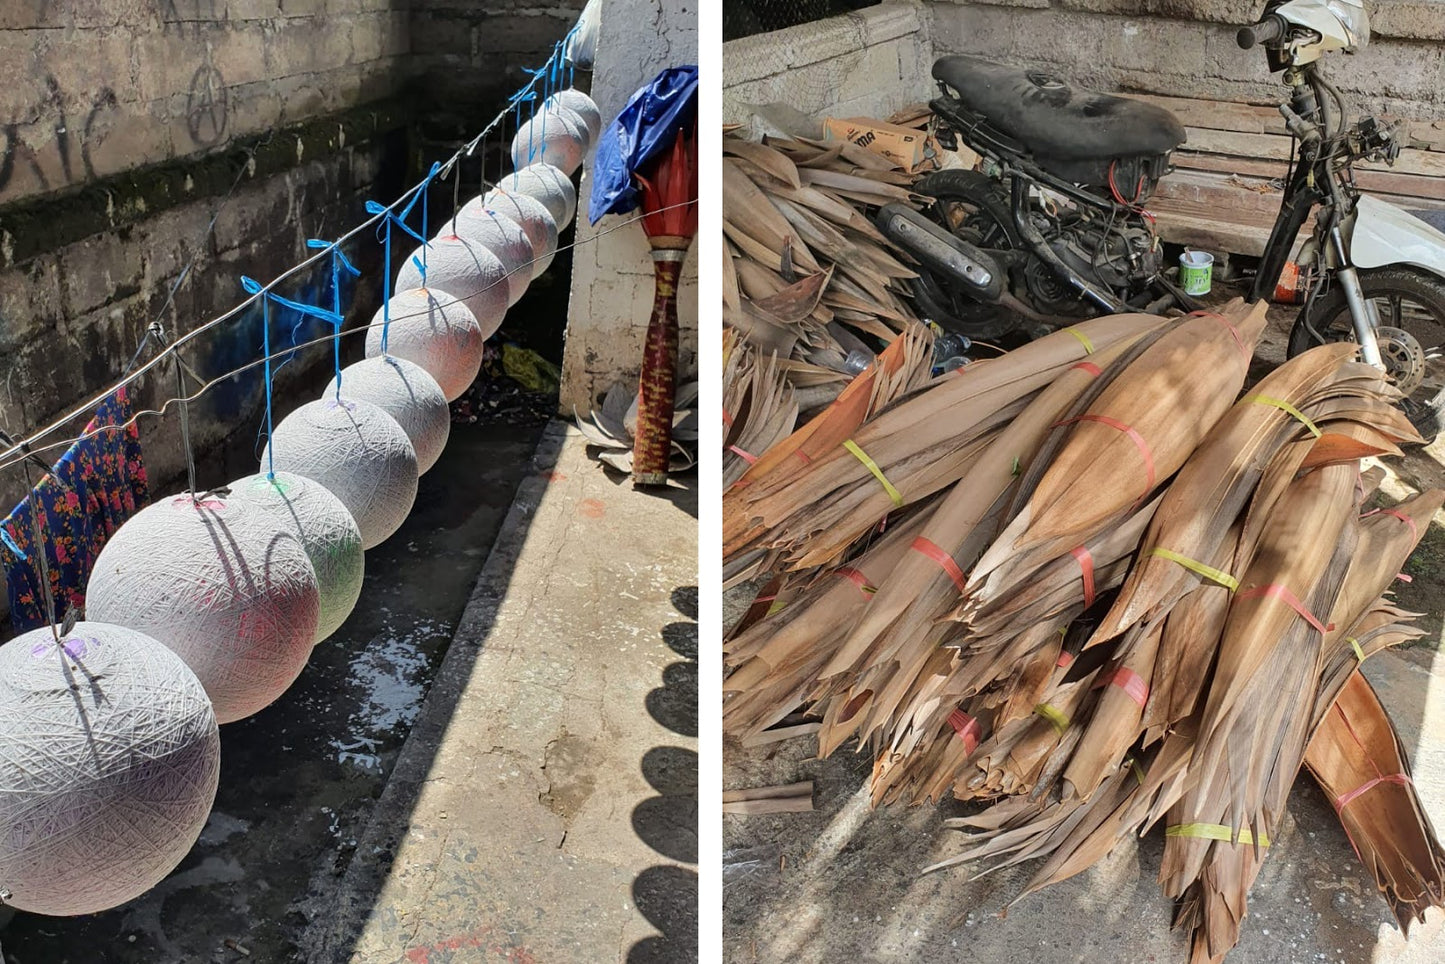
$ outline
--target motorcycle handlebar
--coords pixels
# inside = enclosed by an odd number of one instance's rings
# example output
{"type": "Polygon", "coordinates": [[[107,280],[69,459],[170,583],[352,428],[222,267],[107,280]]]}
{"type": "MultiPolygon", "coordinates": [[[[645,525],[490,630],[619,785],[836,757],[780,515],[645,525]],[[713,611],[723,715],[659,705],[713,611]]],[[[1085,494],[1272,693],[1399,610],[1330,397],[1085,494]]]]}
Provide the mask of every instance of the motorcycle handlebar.
{"type": "Polygon", "coordinates": [[[1254,25],[1240,28],[1236,36],[1237,45],[1242,49],[1250,49],[1257,44],[1268,44],[1282,37],[1286,31],[1286,25],[1280,17],[1271,16],[1254,25]]]}

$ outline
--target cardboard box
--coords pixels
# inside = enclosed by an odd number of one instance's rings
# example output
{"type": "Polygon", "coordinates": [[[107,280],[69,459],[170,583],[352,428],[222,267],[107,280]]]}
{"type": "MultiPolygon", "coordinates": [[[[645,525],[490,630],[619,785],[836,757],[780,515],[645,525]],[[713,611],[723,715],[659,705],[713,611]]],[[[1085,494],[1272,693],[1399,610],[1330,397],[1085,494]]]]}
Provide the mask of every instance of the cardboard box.
{"type": "Polygon", "coordinates": [[[936,146],[932,154],[927,150],[929,138],[925,131],[899,126],[868,118],[825,118],[824,123],[824,140],[846,140],[875,152],[900,165],[906,173],[914,173],[927,159],[931,160],[936,153],[936,146]]]}

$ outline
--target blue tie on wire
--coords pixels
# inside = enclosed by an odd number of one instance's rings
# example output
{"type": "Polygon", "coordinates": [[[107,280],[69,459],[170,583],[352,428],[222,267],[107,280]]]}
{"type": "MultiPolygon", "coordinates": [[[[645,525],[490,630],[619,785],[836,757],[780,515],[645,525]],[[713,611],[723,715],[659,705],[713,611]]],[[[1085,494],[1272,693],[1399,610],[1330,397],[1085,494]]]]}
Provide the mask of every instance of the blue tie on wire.
{"type": "Polygon", "coordinates": [[[341,251],[338,242],[329,242],[319,239],[307,239],[307,247],[315,249],[330,249],[331,257],[331,280],[333,296],[332,312],[337,317],[333,323],[333,354],[336,384],[336,396],[339,402],[341,395],[342,372],[340,362],[339,340],[342,327],[342,315],[340,281],[340,273],[343,269],[355,277],[360,277],[360,271],[352,265],[341,251]]]}
{"type": "MultiPolygon", "coordinates": [[[[261,295],[263,311],[263,347],[266,405],[266,423],[268,444],[272,438],[274,432],[273,417],[272,374],[269,330],[270,326],[270,305],[272,301],[303,314],[313,316],[329,323],[339,329],[343,317],[337,312],[285,298],[265,288],[258,282],[247,276],[241,276],[240,282],[244,290],[253,295],[261,295]]],[[[268,478],[274,479],[274,446],[268,445],[268,478]]]]}
{"type": "Polygon", "coordinates": [[[391,298],[391,239],[393,223],[421,243],[421,257],[413,256],[412,261],[418,267],[423,287],[426,283],[426,253],[430,244],[425,235],[427,218],[427,207],[425,199],[430,184],[441,169],[440,162],[434,162],[416,193],[398,215],[376,201],[367,200],[365,210],[370,214],[383,216],[384,239],[383,296],[383,329],[380,349],[384,356],[387,352],[390,319],[389,306],[391,298]],[[406,224],[406,219],[418,201],[422,202],[422,234],[418,233],[406,224]]]}

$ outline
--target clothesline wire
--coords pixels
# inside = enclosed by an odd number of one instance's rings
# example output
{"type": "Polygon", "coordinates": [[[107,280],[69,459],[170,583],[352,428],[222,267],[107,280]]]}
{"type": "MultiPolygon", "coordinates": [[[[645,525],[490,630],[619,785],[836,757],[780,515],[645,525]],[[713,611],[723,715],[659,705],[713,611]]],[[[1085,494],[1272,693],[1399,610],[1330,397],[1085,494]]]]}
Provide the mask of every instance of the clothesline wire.
{"type": "MultiPolygon", "coordinates": [[[[124,431],[144,416],[163,417],[172,404],[184,405],[196,401],[219,383],[262,366],[269,362],[315,346],[332,342],[340,338],[368,331],[380,324],[369,324],[326,334],[305,342],[291,345],[280,351],[260,357],[206,381],[192,394],[167,398],[160,408],[137,411],[124,423],[98,426],[92,431],[31,448],[16,444],[0,455],[0,472],[29,459],[35,459],[45,452],[66,448],[79,441],[87,440],[108,432],[124,431]]],[[[593,243],[608,234],[639,221],[652,214],[696,204],[696,199],[666,206],[646,215],[640,214],[609,226],[585,241],[577,241],[556,250],[561,251],[574,249],[585,243],[593,243]]],[[[453,295],[443,291],[456,302],[462,302],[495,286],[506,283],[511,274],[527,268],[538,259],[534,258],[499,279],[465,295],[453,295]]],[[[393,323],[402,319],[425,316],[430,313],[430,308],[391,317],[393,323]]],[[[89,409],[79,409],[66,417],[66,421],[87,413],[89,409]]],[[[200,379],[193,371],[192,377],[200,379]]]]}
{"type": "MultiPolygon", "coordinates": [[[[214,317],[173,340],[167,348],[101,392],[0,453],[0,470],[8,466],[14,455],[29,452],[42,439],[60,430],[73,419],[93,409],[120,388],[130,385],[158,366],[168,357],[209,331],[238,316],[279,284],[311,266],[347,241],[386,218],[425,186],[432,179],[428,176],[402,193],[395,201],[342,235],[328,248],[324,248],[287,269],[230,309],[214,317]]],[[[557,44],[550,59],[508,102],[504,108],[470,141],[455,150],[448,160],[442,163],[438,176],[446,177],[464,156],[471,156],[478,144],[522,99],[531,99],[538,81],[545,77],[552,60],[565,54],[565,42],[557,44]]],[[[578,29],[575,25],[566,35],[569,40],[578,29]]]]}

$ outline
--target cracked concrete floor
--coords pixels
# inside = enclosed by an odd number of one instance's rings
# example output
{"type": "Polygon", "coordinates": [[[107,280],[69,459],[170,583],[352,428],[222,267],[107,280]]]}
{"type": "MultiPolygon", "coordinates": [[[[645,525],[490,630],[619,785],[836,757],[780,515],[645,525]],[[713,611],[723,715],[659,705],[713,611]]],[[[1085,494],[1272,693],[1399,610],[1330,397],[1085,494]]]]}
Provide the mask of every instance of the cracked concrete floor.
{"type": "Polygon", "coordinates": [[[554,469],[524,481],[416,725],[343,881],[338,909],[307,936],[308,960],[371,964],[506,961],[681,962],[696,959],[697,761],[696,490],[675,484],[662,492],[638,493],[588,459],[577,431],[553,422],[539,447],[538,460],[554,469]]]}

